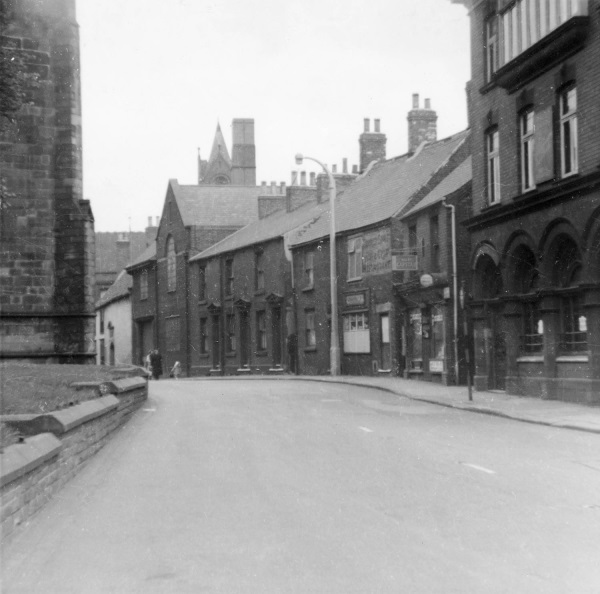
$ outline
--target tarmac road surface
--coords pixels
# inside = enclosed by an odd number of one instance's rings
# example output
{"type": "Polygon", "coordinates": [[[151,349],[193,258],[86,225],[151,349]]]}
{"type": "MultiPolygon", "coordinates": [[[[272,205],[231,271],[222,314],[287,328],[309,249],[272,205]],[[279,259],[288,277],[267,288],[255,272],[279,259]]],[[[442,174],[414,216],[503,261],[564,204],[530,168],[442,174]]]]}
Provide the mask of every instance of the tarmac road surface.
{"type": "Polygon", "coordinates": [[[2,593],[17,593],[328,593],[588,593],[600,593],[600,436],[533,425],[425,404],[364,387],[299,381],[240,380],[150,382],[150,400],[102,451],[38,514],[17,533],[2,557],[2,593]]]}

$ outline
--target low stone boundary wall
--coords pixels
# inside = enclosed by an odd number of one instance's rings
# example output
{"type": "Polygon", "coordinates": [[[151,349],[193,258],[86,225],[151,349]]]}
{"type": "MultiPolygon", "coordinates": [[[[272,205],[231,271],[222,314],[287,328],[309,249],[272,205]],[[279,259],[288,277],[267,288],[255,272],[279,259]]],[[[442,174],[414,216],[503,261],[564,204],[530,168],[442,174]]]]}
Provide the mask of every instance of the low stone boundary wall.
{"type": "Polygon", "coordinates": [[[147,380],[140,378],[129,378],[112,382],[106,382],[98,385],[99,393],[105,395],[59,411],[37,415],[5,415],[1,419],[28,437],[21,443],[7,447],[0,455],[0,529],[4,542],[14,532],[15,528],[33,515],[69,480],[78,472],[89,458],[106,444],[112,433],[128,419],[147,400],[148,388],[147,380]]]}

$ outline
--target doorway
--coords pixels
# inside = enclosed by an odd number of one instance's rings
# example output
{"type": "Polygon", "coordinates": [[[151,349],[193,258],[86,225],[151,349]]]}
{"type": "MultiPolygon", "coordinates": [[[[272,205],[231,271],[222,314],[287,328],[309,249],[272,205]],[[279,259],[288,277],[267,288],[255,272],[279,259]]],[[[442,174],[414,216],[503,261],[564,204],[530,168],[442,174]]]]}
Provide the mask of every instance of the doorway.
{"type": "Polygon", "coordinates": [[[220,318],[217,314],[212,317],[211,329],[212,345],[212,365],[213,369],[218,369],[220,366],[220,343],[219,339],[220,333],[220,318]]]}
{"type": "Polygon", "coordinates": [[[387,371],[391,370],[391,359],[390,336],[390,320],[389,313],[380,314],[380,355],[379,368],[382,370],[387,371]]]}
{"type": "Polygon", "coordinates": [[[282,360],[282,347],[281,345],[282,341],[281,320],[282,316],[281,313],[281,308],[275,307],[271,309],[272,319],[272,343],[273,365],[274,367],[281,366],[282,360]]]}
{"type": "Polygon", "coordinates": [[[248,367],[250,360],[250,336],[249,313],[247,309],[240,310],[240,367],[248,367]]]}

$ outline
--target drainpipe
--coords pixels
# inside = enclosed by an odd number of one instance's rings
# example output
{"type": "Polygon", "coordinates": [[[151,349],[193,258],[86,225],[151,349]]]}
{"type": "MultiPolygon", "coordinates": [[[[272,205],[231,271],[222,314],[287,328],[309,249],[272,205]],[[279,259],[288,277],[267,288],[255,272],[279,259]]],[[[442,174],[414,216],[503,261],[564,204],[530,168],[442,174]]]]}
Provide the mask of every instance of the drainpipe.
{"type": "Polygon", "coordinates": [[[453,310],[454,356],[455,360],[454,364],[456,385],[459,385],[458,331],[458,302],[459,298],[458,293],[457,270],[457,256],[456,233],[456,212],[455,205],[447,204],[445,200],[441,203],[445,208],[450,209],[451,219],[451,232],[452,254],[452,260],[453,268],[452,272],[453,288],[453,310]]]}

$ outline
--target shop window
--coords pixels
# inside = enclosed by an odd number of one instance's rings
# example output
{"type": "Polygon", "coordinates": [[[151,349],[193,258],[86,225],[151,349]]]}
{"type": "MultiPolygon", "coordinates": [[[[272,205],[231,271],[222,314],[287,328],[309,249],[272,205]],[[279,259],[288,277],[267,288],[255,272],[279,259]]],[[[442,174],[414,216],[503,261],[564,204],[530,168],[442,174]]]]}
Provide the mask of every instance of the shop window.
{"type": "Polygon", "coordinates": [[[258,293],[264,291],[265,287],[264,255],[263,251],[257,251],[255,254],[255,289],[258,293]]]}
{"type": "Polygon", "coordinates": [[[304,253],[304,276],[305,286],[304,288],[308,289],[314,287],[314,251],[309,251],[304,253]]]}
{"type": "Polygon", "coordinates": [[[267,350],[267,343],[266,320],[266,315],[265,311],[257,311],[256,314],[256,326],[257,346],[257,350],[262,351],[267,350]]]}
{"type": "Polygon", "coordinates": [[[198,295],[200,301],[206,301],[206,266],[199,266],[198,283],[198,295]]]}
{"type": "Polygon", "coordinates": [[[358,279],[362,277],[362,237],[356,237],[347,240],[348,264],[348,272],[347,276],[348,280],[358,279]]]}
{"type": "Polygon", "coordinates": [[[148,300],[148,270],[143,270],[140,276],[140,300],[148,300]]]}
{"type": "Polygon", "coordinates": [[[234,314],[230,314],[226,316],[226,351],[229,353],[235,353],[237,345],[236,344],[236,323],[234,314]]]}
{"type": "Polygon", "coordinates": [[[305,347],[316,347],[315,315],[315,310],[305,310],[305,347]]]}
{"type": "Polygon", "coordinates": [[[208,318],[200,318],[200,329],[199,346],[199,350],[200,354],[207,354],[208,350],[208,318]]]}
{"type": "Polygon", "coordinates": [[[521,183],[523,192],[533,189],[535,187],[534,166],[534,111],[530,109],[523,113],[520,117],[521,140],[520,144],[521,152],[521,183]]]}
{"type": "Polygon", "coordinates": [[[578,157],[577,104],[577,95],[576,88],[573,87],[560,93],[560,142],[561,164],[561,176],[566,177],[577,173],[578,169],[578,157]]]}
{"type": "Polygon", "coordinates": [[[228,259],[225,263],[225,296],[233,296],[234,285],[233,259],[228,259]]]}
{"type": "Polygon", "coordinates": [[[176,254],[175,243],[173,237],[169,237],[167,241],[167,291],[171,292],[176,290],[177,279],[176,276],[176,254]]]}
{"type": "Polygon", "coordinates": [[[488,201],[490,205],[499,203],[501,198],[500,187],[500,164],[499,141],[499,134],[498,129],[494,129],[486,134],[487,156],[487,183],[488,201]]]}
{"type": "Polygon", "coordinates": [[[354,314],[348,314],[343,317],[343,341],[344,353],[370,353],[370,335],[368,313],[356,313],[354,314]]]}

